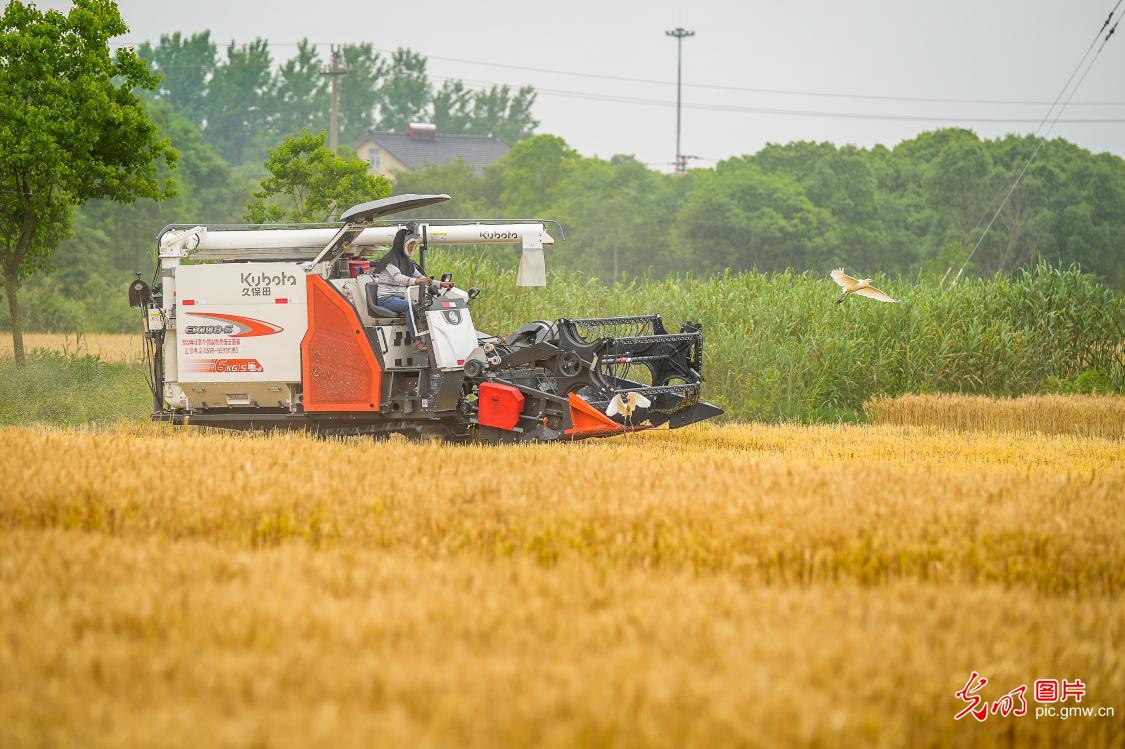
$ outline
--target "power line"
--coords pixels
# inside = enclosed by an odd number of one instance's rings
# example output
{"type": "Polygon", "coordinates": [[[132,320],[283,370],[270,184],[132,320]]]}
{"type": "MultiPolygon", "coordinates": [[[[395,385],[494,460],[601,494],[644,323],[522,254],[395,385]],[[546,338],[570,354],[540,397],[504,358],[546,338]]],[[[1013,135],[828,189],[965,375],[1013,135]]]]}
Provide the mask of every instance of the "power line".
{"type": "MultiPolygon", "coordinates": [[[[685,88],[809,97],[927,103],[986,105],[1041,106],[1051,102],[1037,100],[1011,100],[931,97],[867,94],[739,86],[720,84],[684,83],[685,88]]],[[[630,83],[675,86],[677,82],[664,80],[564,70],[433,55],[426,55],[427,59],[440,61],[524,71],[630,83]]],[[[1071,106],[1125,106],[1125,101],[1074,101],[1071,106]]],[[[296,47],[299,43],[279,42],[267,42],[268,46],[296,47]]],[[[140,46],[135,42],[114,42],[109,46],[140,46]]],[[[163,66],[167,68],[182,67],[208,67],[184,64],[163,66]]],[[[374,51],[389,54],[395,50],[372,47],[374,51]]],[[[315,42],[313,46],[322,46],[336,43],[315,42]]],[[[263,65],[243,63],[238,65],[259,67],[263,65]]]]}
{"type": "MultiPolygon", "coordinates": [[[[1039,132],[1047,121],[1055,107],[1059,102],[1063,95],[1070,85],[1078,71],[1086,60],[1101,34],[1110,23],[1117,8],[1122,0],[1118,0],[1118,4],[1111,10],[1099,31],[1097,32],[1088,46],[1079,62],[1072,71],[1070,75],[1058,93],[1035,130],[1032,134],[1032,137],[1037,136],[1039,132]]],[[[987,208],[973,227],[968,234],[970,238],[977,230],[988,215],[989,209],[987,208]]],[[[1035,157],[1042,145],[1042,141],[1039,141],[1036,146],[1027,164],[1024,168],[1024,171],[1030,163],[1035,157]]],[[[991,206],[1000,194],[998,190],[989,200],[988,205],[991,206]]],[[[1077,85],[1068,99],[1068,104],[1078,87],[1077,85]]],[[[1017,185],[1023,173],[1022,170],[1020,175],[1016,181],[1017,185]]],[[[975,245],[969,256],[970,258],[976,249],[975,245]]],[[[1061,108],[1057,116],[1061,116],[1062,112],[1061,108]]],[[[983,234],[977,244],[978,245],[983,238],[983,234]]],[[[1112,29],[1109,35],[1112,36],[1112,29]]],[[[1005,202],[1008,199],[1006,195],[1005,202]]],[[[965,239],[967,244],[968,238],[965,239]]],[[[1084,73],[1083,79],[1086,77],[1084,73]]],[[[1079,86],[1082,84],[1080,80],[1079,86]]],[[[1087,72],[1090,70],[1087,67],[1087,72]]],[[[966,263],[969,261],[966,258],[966,263]]],[[[1053,130],[1054,125],[1051,126],[1053,130]]],[[[1108,40],[1108,36],[1105,38],[1108,40]]],[[[1001,191],[1004,189],[1001,187],[1001,191]]]]}
{"type": "MultiPolygon", "coordinates": [[[[753,93],[829,98],[911,102],[916,103],[953,103],[962,104],[1039,106],[1049,103],[1045,101],[949,98],[862,94],[771,88],[737,86],[721,84],[683,83],[684,87],[690,88],[753,93]]],[[[427,55],[427,59],[517,70],[634,83],[674,86],[677,82],[661,80],[561,70],[431,55],[427,55]]],[[[1125,101],[1086,101],[1073,103],[1077,106],[1125,106],[1125,101]]],[[[389,53],[393,50],[374,48],[378,52],[389,53]]]]}
{"type": "MultiPolygon", "coordinates": [[[[793,109],[713,104],[697,102],[682,102],[682,108],[708,111],[810,117],[875,120],[929,122],[942,122],[1020,124],[1039,123],[1041,119],[1023,118],[1002,118],[877,114],[872,113],[793,109]]],[[[584,99],[609,103],[619,103],[666,107],[675,107],[676,103],[660,99],[654,99],[535,87],[536,94],[584,99]]],[[[1074,124],[1114,123],[1125,123],[1125,118],[1079,118],[1063,120],[1059,122],[1074,124]]],[[[433,75],[427,75],[431,79],[441,81],[457,81],[480,86],[509,85],[495,82],[433,75]]]]}
{"type": "MultiPolygon", "coordinates": [[[[701,102],[682,102],[682,108],[705,111],[824,118],[946,123],[1005,124],[1022,124],[1039,123],[1039,119],[1014,117],[1006,118],[880,114],[857,112],[845,112],[712,104],[701,102]]],[[[610,103],[632,104],[648,106],[675,107],[675,103],[666,100],[532,86],[537,94],[589,100],[610,103]]],[[[458,81],[477,86],[516,86],[509,83],[427,74],[428,79],[439,81],[458,81]]],[[[1089,117],[1083,118],[1059,120],[1063,124],[1114,124],[1125,123],[1125,118],[1105,118],[1089,117]]],[[[166,66],[157,66],[161,69],[211,67],[204,65],[174,64],[166,66]]],[[[264,65],[236,63],[230,67],[265,67],[264,65]]]]}
{"type": "MultiPolygon", "coordinates": [[[[1106,44],[1115,32],[1120,19],[1105,36],[1105,38],[1073,88],[1048,129],[1022,168],[971,251],[962,264],[957,274],[951,283],[952,288],[960,278],[965,268],[981,244],[1036,157],[1047,138],[1060,120],[1062,114],[1096,62],[1106,44]]],[[[1117,0],[1117,2],[1096,34],[1076,67],[1056,97],[1055,104],[1059,101],[1073,80],[1076,73],[1081,69],[1094,45],[1108,26],[1123,0],[1117,0]]],[[[1044,118],[1044,123],[1054,108],[1053,104],[1044,118]]]]}

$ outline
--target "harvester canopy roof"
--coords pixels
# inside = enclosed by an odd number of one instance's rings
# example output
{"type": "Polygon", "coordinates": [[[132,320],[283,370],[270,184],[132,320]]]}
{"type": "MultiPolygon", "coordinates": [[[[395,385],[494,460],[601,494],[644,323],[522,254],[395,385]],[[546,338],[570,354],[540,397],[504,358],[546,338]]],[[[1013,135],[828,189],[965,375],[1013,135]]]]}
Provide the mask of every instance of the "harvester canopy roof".
{"type": "Polygon", "coordinates": [[[368,221],[378,217],[388,215],[447,201],[451,199],[449,195],[445,194],[422,195],[416,194],[403,194],[358,204],[353,206],[343,213],[340,218],[344,222],[351,222],[368,221]]]}

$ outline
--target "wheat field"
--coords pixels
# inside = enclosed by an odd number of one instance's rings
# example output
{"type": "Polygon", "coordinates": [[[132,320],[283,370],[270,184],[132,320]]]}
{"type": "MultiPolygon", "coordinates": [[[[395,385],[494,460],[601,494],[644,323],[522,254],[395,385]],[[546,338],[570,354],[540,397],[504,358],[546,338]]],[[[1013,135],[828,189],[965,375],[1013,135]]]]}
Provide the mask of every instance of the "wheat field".
{"type": "Polygon", "coordinates": [[[249,436],[124,423],[109,429],[7,428],[0,434],[0,746],[548,746],[1120,746],[1125,739],[1125,442],[1086,436],[940,430],[931,426],[718,425],[567,445],[500,447],[316,439],[298,434],[249,436]],[[974,670],[987,675],[986,700],[1042,677],[1081,678],[1088,688],[1084,705],[1116,707],[1116,717],[952,719],[964,703],[954,697],[974,670]]]}
{"type": "MultiPolygon", "coordinates": [[[[34,332],[23,334],[25,351],[40,349],[78,355],[89,355],[96,356],[106,362],[137,364],[143,361],[143,337],[139,334],[109,333],[43,333],[34,332]]],[[[0,357],[11,357],[13,349],[11,333],[0,334],[0,357]]]]}
{"type": "Polygon", "coordinates": [[[865,403],[866,414],[873,423],[915,426],[927,425],[955,430],[1039,432],[1049,434],[1071,434],[1110,438],[1125,438],[1125,395],[1040,395],[998,399],[981,396],[939,395],[906,395],[893,398],[878,398],[865,403]]]}

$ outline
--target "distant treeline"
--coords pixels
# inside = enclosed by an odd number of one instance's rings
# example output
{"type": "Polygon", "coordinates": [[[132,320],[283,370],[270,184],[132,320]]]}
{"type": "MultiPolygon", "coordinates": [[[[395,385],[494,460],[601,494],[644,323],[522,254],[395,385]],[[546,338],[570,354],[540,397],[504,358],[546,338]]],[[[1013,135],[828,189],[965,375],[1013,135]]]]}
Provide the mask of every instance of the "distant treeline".
{"type": "MultiPolygon", "coordinates": [[[[467,217],[547,217],[562,221],[567,239],[548,253],[550,267],[607,281],[713,275],[728,271],[811,271],[821,278],[838,265],[864,277],[924,276],[934,280],[963,262],[1000,197],[1035,145],[1027,136],[983,141],[967,130],[948,129],[925,133],[891,148],[862,149],[801,142],[777,145],[680,176],[658,172],[625,155],[606,160],[582,157],[555,136],[540,135],[518,142],[509,154],[479,175],[460,162],[399,175],[394,192],[446,192],[455,199],[424,211],[429,215],[467,217]]],[[[225,160],[200,129],[167,103],[150,102],[148,112],[181,153],[176,173],[177,197],[160,205],[146,200],[127,205],[93,201],[74,211],[74,237],[62,243],[51,261],[59,271],[27,280],[25,317],[28,330],[106,332],[137,328],[122,291],[135,271],[152,274],[156,233],[168,223],[223,223],[240,221],[256,181],[225,160]]],[[[1077,265],[1111,288],[1125,289],[1125,160],[1109,154],[1094,154],[1059,138],[1047,143],[967,268],[967,276],[1010,275],[1041,260],[1059,268],[1077,265]]],[[[7,326],[7,305],[0,305],[0,329],[7,326]]],[[[563,306],[553,314],[574,314],[563,306]]]]}
{"type": "MultiPolygon", "coordinates": [[[[241,46],[231,42],[221,55],[208,30],[187,36],[177,33],[162,35],[158,44],[143,43],[138,51],[163,78],[153,98],[166,103],[202,132],[205,142],[215,147],[228,163],[261,162],[268,148],[305,128],[315,132],[329,127],[331,64],[308,39],[300,41],[293,56],[276,66],[267,40],[260,38],[241,46]]],[[[370,128],[399,131],[410,121],[434,122],[440,132],[492,135],[510,144],[531,134],[538,123],[530,113],[537,94],[529,85],[515,91],[504,85],[476,91],[459,80],[447,80],[436,90],[427,74],[427,57],[402,47],[385,56],[368,43],[341,46],[341,67],[348,71],[339,77],[339,120],[340,144],[349,144],[370,128]]]]}
{"type": "MultiPolygon", "coordinates": [[[[404,173],[395,184],[398,192],[447,192],[455,198],[439,209],[446,216],[548,217],[562,221],[568,238],[554,254],[563,266],[580,269],[604,280],[735,271],[829,270],[840,265],[865,276],[929,273],[939,275],[961,266],[1038,141],[1028,135],[982,140],[969,130],[945,129],[921,134],[896,146],[867,149],[808,142],[769,145],[756,153],[721,161],[716,167],[675,175],[657,172],[627,155],[605,160],[580,156],[557,137],[544,135],[526,139],[479,177],[461,163],[404,173]]],[[[1076,264],[1115,288],[1125,287],[1125,160],[1107,153],[1095,154],[1062,139],[1047,141],[965,270],[974,275],[1008,274],[1041,260],[1062,268],[1076,264]]]]}

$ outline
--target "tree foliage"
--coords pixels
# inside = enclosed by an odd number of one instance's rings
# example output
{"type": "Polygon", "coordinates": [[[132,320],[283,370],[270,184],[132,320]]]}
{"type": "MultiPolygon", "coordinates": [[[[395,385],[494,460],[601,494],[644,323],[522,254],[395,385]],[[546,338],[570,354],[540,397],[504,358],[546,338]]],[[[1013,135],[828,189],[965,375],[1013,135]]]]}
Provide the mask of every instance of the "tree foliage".
{"type": "MultiPolygon", "coordinates": [[[[176,170],[176,196],[161,203],[146,197],[125,205],[108,200],[90,200],[72,211],[72,236],[60,243],[51,260],[62,272],[30,278],[21,286],[25,322],[28,330],[94,331],[131,332],[137,329],[136,311],[129,308],[122,290],[135,271],[151,275],[155,260],[155,239],[161,228],[171,223],[233,223],[241,220],[243,208],[253,183],[236,173],[202,137],[198,129],[165,103],[149,101],[144,107],[162,137],[170,140],[179,154],[176,170]]],[[[0,329],[9,328],[9,317],[0,308],[0,329]]]]}
{"type": "Polygon", "coordinates": [[[399,47],[392,55],[388,71],[379,88],[379,113],[378,128],[384,130],[403,130],[410,121],[424,120],[432,97],[432,90],[426,71],[427,61],[425,57],[409,49],[399,47]]]}
{"type": "Polygon", "coordinates": [[[271,107],[274,111],[273,130],[277,132],[296,133],[306,130],[315,130],[324,127],[330,102],[329,98],[330,82],[322,70],[323,63],[316,48],[306,38],[298,43],[296,55],[285,62],[274,76],[271,107]]]}
{"type": "Polygon", "coordinates": [[[52,251],[68,231],[71,208],[93,198],[127,203],[140,198],[163,199],[174,194],[173,182],[158,175],[158,166],[174,167],[177,151],[158,132],[133,89],[154,89],[158,81],[134,50],[120,49],[111,57],[108,42],[128,30],[112,0],[77,0],[67,15],[14,0],[7,5],[0,20],[0,183],[5,191],[0,198],[0,256],[17,360],[24,359],[17,292],[20,281],[47,266],[52,251]]]}
{"type": "MultiPolygon", "coordinates": [[[[692,273],[701,276],[731,270],[829,270],[842,264],[861,273],[957,272],[1038,141],[1029,135],[983,140],[968,130],[948,129],[924,133],[891,149],[879,146],[870,149],[805,142],[767,146],[755,154],[727,159],[712,169],[695,169],[682,176],[656,172],[625,156],[606,160],[581,157],[555,136],[536,136],[522,141],[480,176],[453,166],[432,167],[401,175],[397,188],[414,192],[450,192],[456,201],[448,209],[460,216],[546,216],[563,220],[572,239],[558,251],[558,261],[605,278],[692,273]]],[[[1010,274],[1044,260],[1064,267],[1076,262],[1114,287],[1125,288],[1125,160],[1109,154],[1094,154],[1058,138],[1043,145],[1036,159],[966,268],[977,275],[1010,274]]]]}
{"type": "Polygon", "coordinates": [[[268,175],[247,203],[245,220],[254,223],[279,222],[324,222],[355,204],[388,196],[390,192],[390,182],[384,177],[370,174],[366,163],[361,160],[338,155],[327,149],[325,133],[312,134],[307,132],[289,137],[275,149],[271,149],[266,164],[268,175]]]}
{"type": "MultiPolygon", "coordinates": [[[[307,38],[300,41],[293,56],[274,68],[267,39],[240,45],[231,42],[220,56],[208,30],[187,36],[177,33],[162,35],[158,44],[142,43],[138,52],[161,77],[159,85],[148,97],[166,103],[202,130],[204,137],[230,164],[260,164],[269,146],[306,129],[313,132],[330,126],[330,78],[324,72],[330,63],[307,38]]],[[[531,135],[539,124],[531,112],[537,97],[532,87],[493,86],[479,91],[458,80],[446,81],[436,92],[428,74],[426,56],[407,48],[398,48],[386,59],[369,43],[343,45],[341,50],[346,73],[338,79],[339,143],[350,144],[371,128],[401,132],[410,121],[434,121],[440,133],[493,136],[510,145],[531,135]]]]}
{"type": "Polygon", "coordinates": [[[489,135],[509,144],[515,143],[530,136],[539,123],[532,115],[531,110],[537,95],[531,86],[524,86],[513,94],[509,86],[494,86],[486,90],[470,90],[461,80],[447,80],[432,98],[433,122],[440,133],[489,135]]]}
{"type": "Polygon", "coordinates": [[[227,47],[225,61],[217,65],[208,84],[206,99],[207,106],[205,135],[210,143],[214,145],[229,163],[241,163],[256,154],[271,141],[272,122],[276,120],[276,109],[274,90],[270,69],[272,61],[266,39],[259,38],[248,44],[237,46],[232,42],[227,47]]]}
{"type": "Polygon", "coordinates": [[[348,69],[347,75],[342,76],[339,83],[339,123],[341,143],[352,143],[373,126],[376,110],[380,100],[379,81],[386,75],[387,65],[369,42],[355,45],[345,45],[342,50],[344,62],[348,69]]]}
{"type": "Polygon", "coordinates": [[[179,114],[197,127],[202,128],[207,118],[207,86],[216,66],[217,56],[217,47],[211,40],[209,31],[205,31],[183,37],[180,32],[162,35],[157,46],[145,42],[138,49],[138,53],[160,76],[160,81],[153,93],[154,97],[168,103],[179,114]]]}

